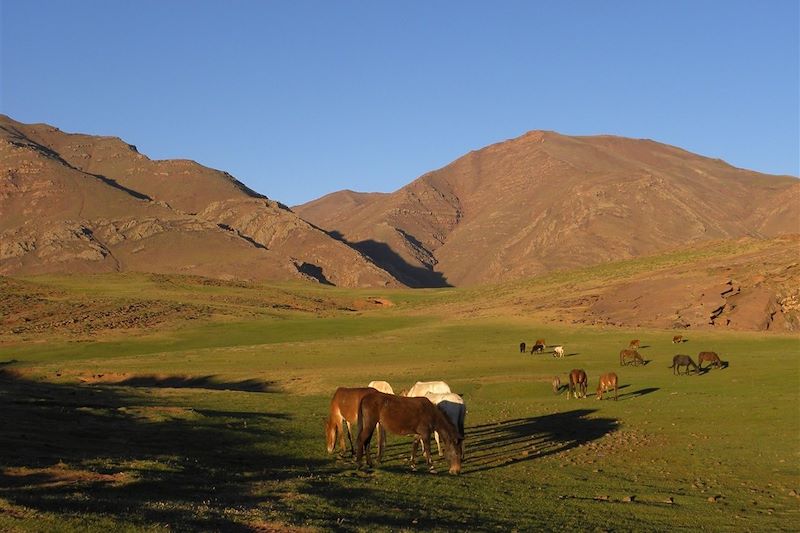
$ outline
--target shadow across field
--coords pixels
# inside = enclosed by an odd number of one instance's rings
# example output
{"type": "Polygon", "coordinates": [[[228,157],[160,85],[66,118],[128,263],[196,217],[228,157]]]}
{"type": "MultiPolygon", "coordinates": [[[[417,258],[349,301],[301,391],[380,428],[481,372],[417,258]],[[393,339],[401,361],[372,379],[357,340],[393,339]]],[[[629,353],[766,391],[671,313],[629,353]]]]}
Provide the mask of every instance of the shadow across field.
{"type": "Polygon", "coordinates": [[[224,381],[213,375],[195,377],[178,375],[174,376],[140,375],[131,377],[120,381],[107,382],[107,385],[117,386],[171,388],[195,388],[217,390],[231,390],[235,391],[269,393],[280,392],[275,382],[251,379],[236,381],[224,381]]]}
{"type": "Polygon", "coordinates": [[[92,385],[65,385],[27,379],[5,368],[0,371],[0,410],[3,414],[0,437],[0,497],[11,504],[58,515],[90,517],[109,516],[141,527],[167,523],[180,530],[252,531],[245,514],[273,501],[279,505],[280,495],[253,492],[253,483],[297,478],[299,472],[325,464],[319,459],[294,457],[287,448],[281,447],[290,417],[285,413],[244,412],[204,409],[195,410],[188,406],[158,405],[155,400],[129,389],[92,385]]]}
{"type": "MultiPolygon", "coordinates": [[[[615,430],[618,423],[616,419],[589,417],[597,411],[593,409],[578,409],[570,411],[536,417],[515,419],[472,427],[467,427],[464,450],[465,458],[462,468],[463,476],[560,453],[600,438],[615,430]]],[[[408,470],[407,460],[411,449],[411,439],[389,436],[391,442],[386,448],[382,469],[395,470],[408,470]],[[401,465],[385,464],[399,461],[401,465]]],[[[432,453],[436,455],[436,444],[432,441],[432,453]]],[[[444,462],[440,467],[445,468],[444,462]]]]}

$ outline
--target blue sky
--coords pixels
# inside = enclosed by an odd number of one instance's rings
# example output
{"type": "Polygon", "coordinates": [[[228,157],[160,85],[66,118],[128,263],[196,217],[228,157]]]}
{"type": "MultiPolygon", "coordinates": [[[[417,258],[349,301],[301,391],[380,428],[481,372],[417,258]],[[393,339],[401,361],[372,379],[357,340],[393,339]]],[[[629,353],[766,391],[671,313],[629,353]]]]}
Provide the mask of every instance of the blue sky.
{"type": "Polygon", "coordinates": [[[259,192],[293,206],[336,190],[391,191],[471,150],[538,128],[569,134],[611,134],[655,139],[747,168],[769,173],[799,175],[800,130],[800,3],[795,0],[749,1],[505,1],[501,2],[275,1],[71,1],[1,0],[0,111],[22,122],[46,122],[68,131],[120,136],[151,158],[187,158],[228,171],[259,192]]]}

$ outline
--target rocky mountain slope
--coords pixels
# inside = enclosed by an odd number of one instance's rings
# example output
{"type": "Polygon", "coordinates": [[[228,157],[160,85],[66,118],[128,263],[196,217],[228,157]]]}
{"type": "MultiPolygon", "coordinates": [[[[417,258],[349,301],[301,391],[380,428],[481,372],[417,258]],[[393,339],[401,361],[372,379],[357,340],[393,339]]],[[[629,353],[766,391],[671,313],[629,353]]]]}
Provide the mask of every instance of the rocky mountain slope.
{"type": "Polygon", "coordinates": [[[365,256],[297,217],[289,208],[253,192],[226,173],[183,160],[152,161],[118,138],[68,134],[48,125],[26,125],[0,115],[0,275],[58,272],[89,273],[123,271],[193,274],[212,277],[263,280],[311,279],[342,286],[397,286],[399,282],[365,256]]]}
{"type": "Polygon", "coordinates": [[[800,182],[793,177],[767,175],[745,170],[657,142],[609,136],[573,137],[545,131],[534,131],[515,139],[503,142],[467,154],[443,168],[424,175],[392,194],[362,194],[344,190],[294,208],[300,216],[346,241],[410,286],[472,285],[525,278],[551,271],[641,256],[682,245],[746,237],[765,238],[800,232],[800,182]]]}

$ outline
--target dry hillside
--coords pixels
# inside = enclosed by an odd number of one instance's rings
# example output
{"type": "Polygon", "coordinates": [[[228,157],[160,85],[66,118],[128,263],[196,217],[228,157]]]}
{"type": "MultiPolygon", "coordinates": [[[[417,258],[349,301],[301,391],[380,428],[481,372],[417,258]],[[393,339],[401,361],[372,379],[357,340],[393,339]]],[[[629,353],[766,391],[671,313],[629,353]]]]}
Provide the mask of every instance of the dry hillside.
{"type": "Polygon", "coordinates": [[[293,209],[306,220],[337,235],[371,257],[405,283],[413,286],[470,285],[526,278],[552,271],[641,256],[680,246],[716,240],[749,237],[764,238],[800,232],[800,181],[788,176],[773,176],[735,168],[720,160],[703,157],[681,149],[651,141],[608,136],[574,137],[536,130],[515,139],[474,151],[390,194],[361,194],[350,191],[337,192],[293,209]]]}
{"type": "Polygon", "coordinates": [[[190,274],[221,278],[268,280],[310,279],[345,286],[398,286],[395,279],[360,253],[300,219],[286,207],[255,193],[226,173],[210,169],[190,161],[152,161],[118,138],[68,134],[48,125],[26,125],[0,115],[0,275],[58,272],[87,272],[135,271],[190,274]]]}

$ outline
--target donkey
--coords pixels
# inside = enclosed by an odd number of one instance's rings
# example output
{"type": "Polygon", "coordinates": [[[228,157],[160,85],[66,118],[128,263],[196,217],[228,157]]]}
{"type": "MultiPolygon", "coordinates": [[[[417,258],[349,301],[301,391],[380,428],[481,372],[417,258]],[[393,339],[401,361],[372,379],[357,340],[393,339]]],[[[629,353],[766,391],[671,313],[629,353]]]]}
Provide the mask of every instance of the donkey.
{"type": "Polygon", "coordinates": [[[722,362],[720,358],[716,352],[705,351],[698,354],[698,366],[701,370],[703,362],[710,362],[709,367],[722,368],[722,362]]]}
{"type": "Polygon", "coordinates": [[[680,367],[686,367],[685,375],[690,373],[689,367],[691,366],[694,370],[692,370],[696,373],[699,371],[697,366],[691,358],[691,357],[687,355],[683,355],[679,354],[674,356],[672,365],[667,368],[672,368],[674,375],[681,375],[680,367]]]}
{"type": "Polygon", "coordinates": [[[620,360],[620,366],[631,364],[637,365],[644,364],[644,361],[640,354],[635,350],[625,349],[621,351],[619,356],[620,360]]]}

